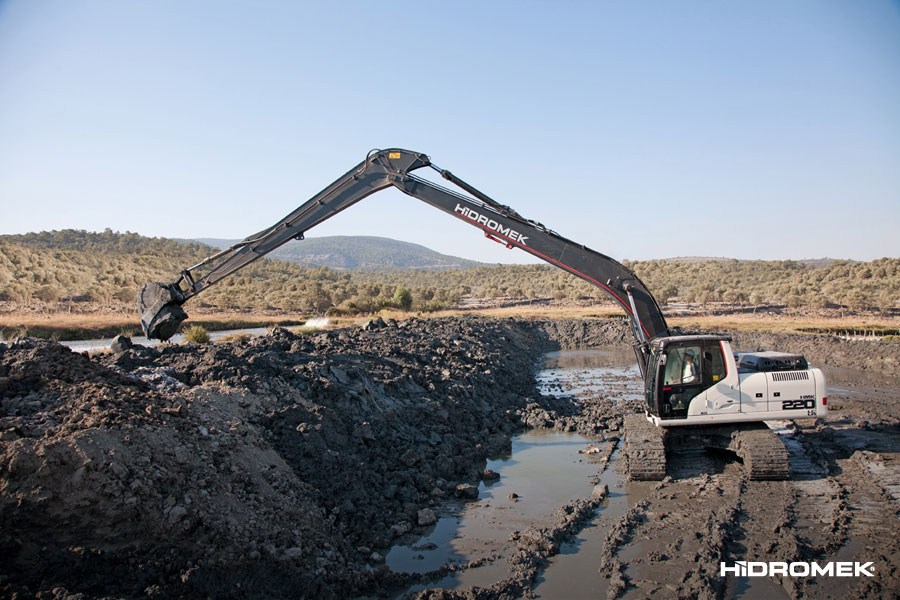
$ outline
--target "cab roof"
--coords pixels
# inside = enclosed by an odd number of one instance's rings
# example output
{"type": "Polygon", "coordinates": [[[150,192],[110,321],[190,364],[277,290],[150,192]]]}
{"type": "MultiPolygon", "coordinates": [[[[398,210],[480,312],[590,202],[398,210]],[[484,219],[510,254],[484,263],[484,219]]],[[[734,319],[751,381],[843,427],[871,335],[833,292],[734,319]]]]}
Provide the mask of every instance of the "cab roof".
{"type": "Polygon", "coordinates": [[[731,342],[731,336],[716,334],[699,334],[697,335],[687,335],[662,337],[652,340],[651,344],[656,345],[663,349],[669,345],[676,343],[680,344],[687,343],[698,343],[708,341],[716,342],[719,341],[726,341],[731,342]]]}

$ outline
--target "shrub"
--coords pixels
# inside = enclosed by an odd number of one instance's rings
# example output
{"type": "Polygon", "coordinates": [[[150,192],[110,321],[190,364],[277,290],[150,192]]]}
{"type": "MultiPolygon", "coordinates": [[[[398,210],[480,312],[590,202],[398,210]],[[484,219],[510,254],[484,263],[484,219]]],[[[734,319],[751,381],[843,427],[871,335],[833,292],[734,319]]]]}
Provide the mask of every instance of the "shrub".
{"type": "Polygon", "coordinates": [[[37,290],[34,294],[35,297],[45,302],[57,302],[61,295],[59,289],[54,286],[48,285],[44,285],[37,290]]]}
{"type": "Polygon", "coordinates": [[[403,286],[398,286],[392,299],[392,303],[397,307],[405,311],[409,310],[412,304],[412,296],[410,291],[403,286]]]}
{"type": "Polygon", "coordinates": [[[183,334],[186,341],[202,344],[209,343],[210,339],[207,331],[202,325],[193,325],[184,330],[183,334]]]}
{"type": "Polygon", "coordinates": [[[434,312],[443,310],[446,308],[446,304],[436,300],[432,300],[423,303],[418,309],[422,312],[434,312]]]}

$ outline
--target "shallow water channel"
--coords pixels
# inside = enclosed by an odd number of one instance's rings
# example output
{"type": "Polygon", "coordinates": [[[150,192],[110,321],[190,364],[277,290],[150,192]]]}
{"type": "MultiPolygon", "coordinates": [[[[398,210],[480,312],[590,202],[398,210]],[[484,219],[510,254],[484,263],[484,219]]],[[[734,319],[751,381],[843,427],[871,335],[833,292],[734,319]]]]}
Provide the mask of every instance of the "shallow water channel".
{"type": "MultiPolygon", "coordinates": [[[[67,341],[58,342],[76,352],[93,352],[109,350],[112,342],[114,338],[103,338],[98,339],[67,341]]],[[[231,335],[246,335],[253,336],[265,334],[269,329],[265,327],[253,328],[235,329],[209,332],[210,339],[214,340],[231,335]]],[[[159,340],[153,339],[149,339],[143,336],[136,336],[129,339],[135,344],[150,347],[156,346],[163,342],[159,340]]],[[[184,341],[184,335],[180,333],[173,336],[169,341],[172,343],[180,343],[184,341]]]]}
{"type": "MultiPolygon", "coordinates": [[[[427,535],[408,545],[395,545],[386,556],[387,565],[396,572],[423,573],[436,570],[445,565],[464,565],[476,560],[481,566],[460,569],[428,585],[416,585],[405,592],[414,592],[427,588],[461,589],[494,584],[507,576],[509,565],[503,555],[511,532],[533,526],[545,526],[554,522],[554,513],[561,506],[575,499],[590,497],[594,483],[607,484],[609,497],[599,508],[594,519],[573,542],[564,544],[540,577],[533,592],[540,598],[590,598],[605,593],[606,581],[596,570],[608,527],[627,510],[629,504],[618,460],[619,450],[614,451],[609,467],[589,461],[585,452],[595,440],[573,433],[531,430],[513,438],[511,453],[488,460],[485,467],[500,474],[499,481],[479,483],[479,500],[470,502],[450,501],[437,511],[439,519],[427,535]]],[[[580,350],[547,354],[536,378],[543,393],[557,395],[607,394],[616,396],[630,394],[623,383],[623,375],[632,380],[637,373],[632,354],[597,350],[580,350]]]]}

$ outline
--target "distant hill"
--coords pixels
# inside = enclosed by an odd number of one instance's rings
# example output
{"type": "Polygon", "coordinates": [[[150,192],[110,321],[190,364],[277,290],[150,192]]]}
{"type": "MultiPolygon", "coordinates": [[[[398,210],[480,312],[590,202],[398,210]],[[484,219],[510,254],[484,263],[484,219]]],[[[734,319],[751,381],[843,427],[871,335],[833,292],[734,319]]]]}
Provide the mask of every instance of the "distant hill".
{"type": "MultiPolygon", "coordinates": [[[[548,265],[485,265],[467,269],[448,270],[449,264],[465,265],[470,261],[447,257],[415,245],[376,238],[317,238],[293,246],[320,244],[318,254],[345,253],[349,247],[357,252],[355,260],[342,260],[341,265],[360,265],[364,268],[338,270],[323,266],[305,267],[296,262],[264,259],[253,263],[212,287],[193,303],[227,310],[319,313],[333,308],[340,314],[359,314],[408,303],[410,295],[412,310],[433,310],[441,306],[453,306],[462,297],[564,298],[607,297],[598,288],[548,265]],[[424,258],[415,263],[402,251],[411,249],[424,258]],[[417,264],[420,268],[396,268],[403,264],[417,264]]],[[[65,230],[17,235],[0,235],[0,309],[18,310],[37,301],[69,311],[83,303],[133,306],[139,287],[151,281],[172,282],[184,268],[212,254],[210,246],[162,238],[148,238],[132,233],[65,230]]],[[[857,309],[900,307],[900,258],[884,258],[869,262],[835,261],[818,268],[806,261],[694,261],[674,260],[622,261],[636,272],[660,303],[676,297],[680,302],[774,304],[819,308],[837,304],[857,309]]]]}
{"type": "MultiPolygon", "coordinates": [[[[370,236],[327,236],[306,239],[301,241],[291,241],[269,254],[269,258],[288,261],[304,266],[325,266],[337,269],[389,270],[398,268],[403,269],[407,268],[432,270],[461,269],[480,266],[484,263],[442,254],[420,245],[382,237],[370,236]]],[[[226,248],[241,240],[206,238],[199,238],[185,241],[205,244],[215,248],[226,248]]]]}

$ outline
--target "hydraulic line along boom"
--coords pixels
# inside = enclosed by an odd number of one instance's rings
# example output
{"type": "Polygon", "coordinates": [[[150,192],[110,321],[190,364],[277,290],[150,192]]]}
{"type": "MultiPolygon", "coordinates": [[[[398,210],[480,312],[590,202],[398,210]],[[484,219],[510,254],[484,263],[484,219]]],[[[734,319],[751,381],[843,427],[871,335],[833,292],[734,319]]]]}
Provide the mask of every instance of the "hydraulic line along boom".
{"type": "Polygon", "coordinates": [[[153,283],[144,286],[139,296],[142,328],[149,338],[169,339],[187,316],[180,306],[196,294],[293,239],[303,239],[305,232],[373,193],[392,186],[411,196],[484,231],[486,236],[511,248],[516,247],[581,278],[609,293],[630,317],[638,360],[643,373],[646,365],[646,340],[666,335],[668,331],[664,318],[655,300],[646,287],[632,271],[611,258],[564,238],[536,221],[526,219],[509,207],[499,203],[450,172],[433,165],[427,155],[402,149],[372,150],[363,161],[275,224],[183,271],[177,280],[169,284],[153,283]],[[411,173],[423,167],[430,167],[469,196],[436,184],[411,173]]]}

